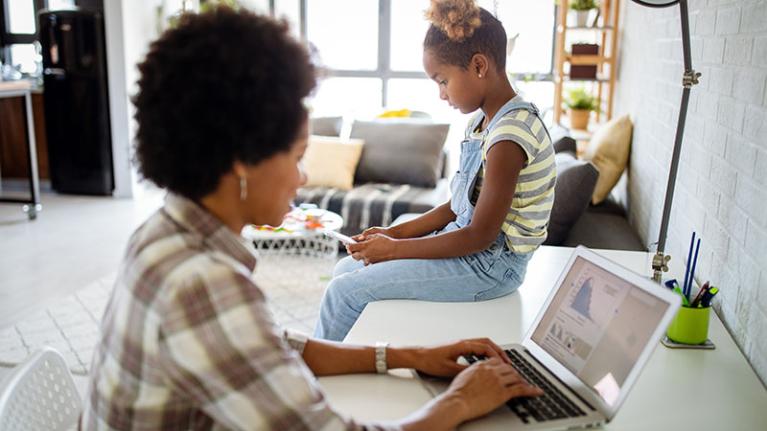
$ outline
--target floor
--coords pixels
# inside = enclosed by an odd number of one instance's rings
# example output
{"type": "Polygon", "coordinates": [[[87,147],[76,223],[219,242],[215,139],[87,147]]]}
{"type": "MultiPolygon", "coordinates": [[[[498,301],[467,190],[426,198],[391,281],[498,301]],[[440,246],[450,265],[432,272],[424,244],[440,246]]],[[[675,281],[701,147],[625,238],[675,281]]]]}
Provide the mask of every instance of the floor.
{"type": "MultiPolygon", "coordinates": [[[[0,344],[0,379],[10,371],[12,365],[19,362],[39,345],[52,345],[63,353],[81,391],[85,386],[90,354],[98,334],[98,323],[128,239],[134,229],[162,204],[164,192],[154,189],[143,190],[136,199],[71,196],[44,193],[41,198],[43,210],[35,221],[29,221],[18,204],[0,204],[0,344]]],[[[317,318],[320,299],[336,259],[308,260],[297,258],[278,258],[268,257],[259,259],[255,278],[266,294],[276,321],[284,326],[310,333],[317,318]]]]}

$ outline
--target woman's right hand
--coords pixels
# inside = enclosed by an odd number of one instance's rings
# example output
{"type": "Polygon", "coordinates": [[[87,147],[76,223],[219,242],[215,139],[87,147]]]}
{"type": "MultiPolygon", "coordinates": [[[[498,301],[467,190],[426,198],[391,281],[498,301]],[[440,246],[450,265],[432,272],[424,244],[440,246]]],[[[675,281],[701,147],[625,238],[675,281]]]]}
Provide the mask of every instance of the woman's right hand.
{"type": "Polygon", "coordinates": [[[477,362],[456,376],[444,396],[451,397],[456,397],[464,407],[461,417],[464,422],[485,415],[511,399],[518,397],[533,397],[542,395],[543,391],[539,388],[528,383],[512,366],[498,358],[493,358],[488,360],[477,362]]]}

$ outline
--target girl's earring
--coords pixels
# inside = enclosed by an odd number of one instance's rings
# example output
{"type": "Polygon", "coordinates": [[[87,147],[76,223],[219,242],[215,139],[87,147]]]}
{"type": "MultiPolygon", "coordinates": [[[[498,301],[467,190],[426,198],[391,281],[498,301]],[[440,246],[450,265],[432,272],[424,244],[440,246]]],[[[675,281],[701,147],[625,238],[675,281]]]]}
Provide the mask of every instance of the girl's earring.
{"type": "Polygon", "coordinates": [[[482,74],[481,73],[477,75],[479,76],[477,77],[482,78],[482,74]]]}
{"type": "Polygon", "coordinates": [[[247,197],[248,192],[247,191],[247,181],[245,176],[241,176],[240,179],[240,199],[241,201],[245,201],[247,197]]]}

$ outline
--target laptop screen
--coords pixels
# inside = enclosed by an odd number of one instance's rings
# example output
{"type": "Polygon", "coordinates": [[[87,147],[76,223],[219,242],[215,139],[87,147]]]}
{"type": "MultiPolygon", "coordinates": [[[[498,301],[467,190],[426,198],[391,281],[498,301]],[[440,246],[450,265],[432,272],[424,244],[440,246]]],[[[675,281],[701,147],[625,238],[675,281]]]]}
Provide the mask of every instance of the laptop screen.
{"type": "Polygon", "coordinates": [[[531,339],[599,394],[606,403],[612,406],[618,398],[623,385],[668,307],[668,303],[583,258],[578,256],[533,333],[531,339]]]}

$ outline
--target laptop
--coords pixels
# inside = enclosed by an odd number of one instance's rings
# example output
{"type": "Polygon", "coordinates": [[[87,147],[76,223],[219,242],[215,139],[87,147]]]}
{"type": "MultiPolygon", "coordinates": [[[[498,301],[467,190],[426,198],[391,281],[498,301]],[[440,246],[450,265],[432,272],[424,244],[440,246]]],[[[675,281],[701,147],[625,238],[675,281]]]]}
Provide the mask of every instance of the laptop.
{"type": "MultiPolygon", "coordinates": [[[[502,346],[522,376],[545,391],[542,397],[513,399],[486,417],[465,424],[461,429],[509,429],[542,430],[600,426],[612,421],[680,305],[680,297],[650,280],[583,247],[578,247],[574,251],[542,309],[521,344],[502,346]]],[[[449,383],[439,379],[420,376],[426,387],[435,396],[444,391],[449,383]]],[[[481,358],[464,357],[469,364],[481,358]]]]}

